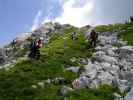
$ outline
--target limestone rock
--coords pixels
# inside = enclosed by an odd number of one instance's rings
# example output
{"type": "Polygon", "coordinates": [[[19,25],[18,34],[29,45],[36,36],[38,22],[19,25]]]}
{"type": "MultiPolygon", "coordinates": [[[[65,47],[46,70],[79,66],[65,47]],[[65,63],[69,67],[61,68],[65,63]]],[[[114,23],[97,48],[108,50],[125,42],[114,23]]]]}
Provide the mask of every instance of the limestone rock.
{"type": "Polygon", "coordinates": [[[68,67],[70,68],[66,68],[65,71],[71,71],[75,73],[78,73],[79,71],[79,67],[68,67]]]}
{"type": "Polygon", "coordinates": [[[70,92],[75,91],[71,88],[72,87],[62,86],[60,90],[60,95],[63,96],[68,96],[70,92]]]}
{"type": "Polygon", "coordinates": [[[127,100],[133,100],[133,87],[131,90],[124,99],[127,100]]]}

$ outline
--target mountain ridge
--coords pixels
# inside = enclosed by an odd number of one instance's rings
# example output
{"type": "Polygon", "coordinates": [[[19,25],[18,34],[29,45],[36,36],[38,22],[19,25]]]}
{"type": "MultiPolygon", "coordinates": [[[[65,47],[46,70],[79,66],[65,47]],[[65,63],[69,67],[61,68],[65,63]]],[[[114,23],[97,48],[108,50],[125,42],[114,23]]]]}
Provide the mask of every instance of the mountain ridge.
{"type": "MultiPolygon", "coordinates": [[[[132,67],[129,65],[133,63],[132,58],[132,52],[133,48],[126,43],[132,44],[131,33],[133,32],[132,23],[127,24],[119,24],[104,26],[99,26],[95,27],[96,31],[99,32],[99,41],[96,48],[92,48],[86,38],[85,34],[90,27],[88,26],[84,27],[80,29],[68,25],[64,27],[64,26],[59,27],[60,25],[51,31],[52,34],[47,34],[50,38],[48,44],[44,48],[40,49],[41,53],[41,57],[39,61],[33,60],[25,59],[17,59],[18,62],[16,62],[10,67],[0,69],[0,99],[5,100],[16,100],[20,99],[25,100],[60,100],[64,99],[73,100],[88,100],[88,98],[91,100],[112,100],[124,98],[127,100],[130,100],[132,91],[132,85],[130,84],[132,81],[132,67]],[[71,40],[71,32],[78,32],[78,40],[71,40]],[[78,86],[74,84],[78,82],[78,86]],[[126,38],[121,39],[123,36],[126,38]],[[122,41],[126,40],[127,42],[122,41]],[[127,81],[129,77],[129,81],[127,81]],[[128,70],[131,69],[131,71],[128,70]]],[[[35,34],[33,34],[33,37],[38,38],[36,37],[45,36],[43,32],[45,30],[41,27],[40,29],[35,31],[35,34]]],[[[21,52],[20,50],[18,53],[20,58],[21,57],[27,54],[21,52]]]]}

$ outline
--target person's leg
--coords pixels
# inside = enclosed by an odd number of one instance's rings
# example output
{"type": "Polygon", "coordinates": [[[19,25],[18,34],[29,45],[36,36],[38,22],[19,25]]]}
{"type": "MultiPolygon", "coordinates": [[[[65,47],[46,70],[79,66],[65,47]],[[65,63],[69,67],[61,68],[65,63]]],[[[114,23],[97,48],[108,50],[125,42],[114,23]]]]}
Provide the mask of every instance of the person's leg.
{"type": "Polygon", "coordinates": [[[30,59],[33,58],[33,50],[31,48],[29,55],[28,56],[30,59]]]}
{"type": "Polygon", "coordinates": [[[71,35],[71,39],[73,40],[73,35],[71,35]]]}
{"type": "Polygon", "coordinates": [[[93,40],[91,38],[90,45],[93,46],[93,40]]]}
{"type": "Polygon", "coordinates": [[[40,49],[38,53],[38,58],[37,58],[39,61],[41,54],[40,53],[40,49]]]}
{"type": "Polygon", "coordinates": [[[94,47],[96,47],[96,40],[94,40],[94,47]]]}
{"type": "Polygon", "coordinates": [[[75,40],[78,40],[78,36],[75,36],[75,40]]]}
{"type": "Polygon", "coordinates": [[[92,39],[91,42],[91,46],[94,47],[95,45],[94,39],[92,39]]]}
{"type": "Polygon", "coordinates": [[[36,49],[34,49],[33,54],[33,58],[36,59],[37,52],[36,49]]]}
{"type": "Polygon", "coordinates": [[[40,58],[40,50],[38,48],[36,51],[36,59],[39,60],[40,58]]]}

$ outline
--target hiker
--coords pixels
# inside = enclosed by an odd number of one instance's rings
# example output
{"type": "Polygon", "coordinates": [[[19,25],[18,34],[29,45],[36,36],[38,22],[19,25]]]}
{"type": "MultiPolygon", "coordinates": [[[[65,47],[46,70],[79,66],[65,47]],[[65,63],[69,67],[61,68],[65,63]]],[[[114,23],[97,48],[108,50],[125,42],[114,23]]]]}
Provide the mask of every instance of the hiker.
{"type": "Polygon", "coordinates": [[[17,38],[13,40],[11,44],[12,46],[13,51],[15,52],[16,50],[17,38]]]}
{"type": "Polygon", "coordinates": [[[77,34],[76,32],[73,32],[71,38],[72,36],[72,40],[77,40],[78,39],[77,34]]]}
{"type": "Polygon", "coordinates": [[[130,16],[130,22],[133,23],[133,16],[130,16]]]}
{"type": "Polygon", "coordinates": [[[34,59],[35,59],[36,53],[36,40],[32,40],[30,45],[30,49],[29,58],[34,59]]]}
{"type": "Polygon", "coordinates": [[[39,49],[43,47],[43,37],[40,37],[36,44],[36,59],[40,59],[40,50],[39,49]]]}
{"type": "Polygon", "coordinates": [[[90,42],[91,46],[94,46],[95,48],[96,44],[98,38],[98,34],[95,32],[94,28],[90,33],[90,42]]]}
{"type": "Polygon", "coordinates": [[[38,49],[42,48],[43,44],[42,40],[44,39],[42,38],[38,38],[40,39],[33,40],[31,43],[30,47],[30,51],[29,58],[33,59],[37,59],[37,61],[40,57],[40,50],[38,49]]]}

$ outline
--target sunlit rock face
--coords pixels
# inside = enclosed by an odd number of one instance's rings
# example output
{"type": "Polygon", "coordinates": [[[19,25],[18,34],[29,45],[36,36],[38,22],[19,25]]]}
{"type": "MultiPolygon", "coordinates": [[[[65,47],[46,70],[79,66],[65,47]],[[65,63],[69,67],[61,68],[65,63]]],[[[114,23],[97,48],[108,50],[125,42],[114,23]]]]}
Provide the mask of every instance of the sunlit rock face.
{"type": "MultiPolygon", "coordinates": [[[[97,52],[93,53],[92,57],[88,59],[88,64],[84,66],[85,70],[80,76],[77,80],[80,81],[81,86],[84,87],[96,88],[100,86],[100,85],[107,84],[119,87],[119,88],[123,94],[123,92],[127,92],[132,88],[133,80],[132,75],[133,77],[133,47],[125,45],[124,41],[120,42],[121,40],[118,39],[116,34],[108,32],[103,33],[99,34],[99,39],[98,37],[99,43],[98,41],[97,45],[95,49],[96,51],[97,52]],[[84,83],[85,82],[80,79],[84,77],[86,78],[85,83],[89,83],[88,84],[84,84],[84,83]],[[120,46],[117,46],[118,45],[120,46]]],[[[130,97],[131,97],[130,93],[129,96],[130,97]]],[[[131,99],[126,99],[129,100],[131,99]]]]}
{"type": "Polygon", "coordinates": [[[0,49],[0,65],[4,64],[6,60],[5,57],[6,57],[5,53],[3,49],[0,49]]]}

